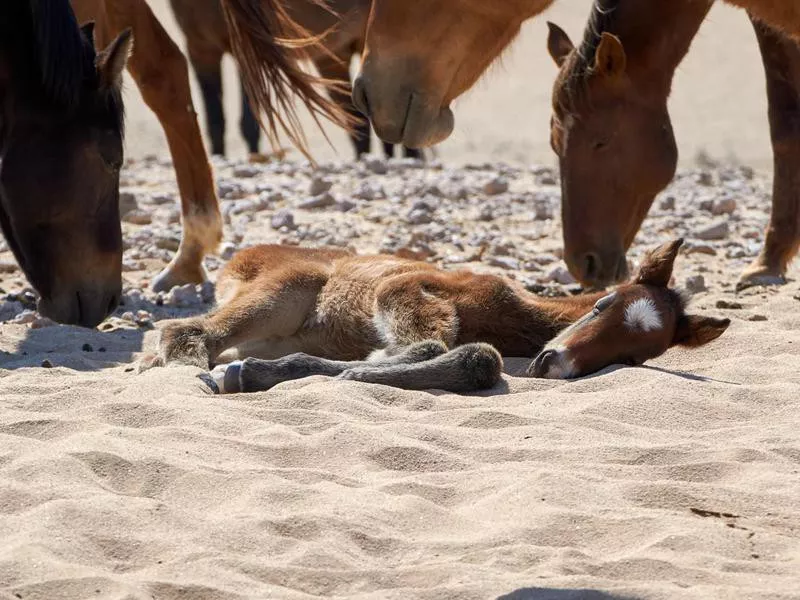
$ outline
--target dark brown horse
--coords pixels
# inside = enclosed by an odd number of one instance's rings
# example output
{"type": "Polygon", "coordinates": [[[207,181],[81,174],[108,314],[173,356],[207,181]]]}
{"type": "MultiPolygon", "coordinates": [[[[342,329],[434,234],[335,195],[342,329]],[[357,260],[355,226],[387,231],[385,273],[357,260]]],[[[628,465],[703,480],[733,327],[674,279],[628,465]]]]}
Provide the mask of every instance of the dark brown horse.
{"type": "Polygon", "coordinates": [[[123,110],[120,92],[121,77],[131,44],[130,31],[124,32],[97,54],[92,42],[92,24],[80,29],[67,0],[3,1],[0,8],[0,226],[20,266],[41,297],[39,307],[41,313],[59,322],[95,326],[117,305],[121,289],[122,245],[118,203],[120,170],[123,159],[123,110]]]}
{"type": "MultiPolygon", "coordinates": [[[[221,66],[223,55],[231,52],[231,42],[219,0],[170,0],[178,23],[186,37],[188,56],[196,75],[202,94],[206,112],[206,122],[213,154],[225,155],[225,126],[221,66]]],[[[330,0],[326,9],[310,0],[285,0],[286,7],[295,21],[314,36],[320,36],[328,51],[317,48],[309,51],[309,57],[322,77],[332,80],[350,81],[349,67],[352,57],[362,51],[370,5],[370,0],[330,0]]],[[[332,98],[346,111],[352,114],[357,121],[356,129],[351,135],[356,156],[369,153],[371,144],[369,120],[358,112],[352,104],[350,90],[346,88],[343,93],[334,92],[332,98]]],[[[243,89],[239,128],[251,154],[259,152],[260,128],[243,89]]],[[[394,152],[393,144],[383,143],[386,156],[392,156],[394,152]]],[[[419,151],[405,148],[404,155],[408,157],[420,157],[419,151]]]]}
{"type": "MultiPolygon", "coordinates": [[[[561,166],[565,258],[571,271],[584,283],[600,287],[626,278],[625,254],[658,192],[673,178],[677,161],[677,151],[667,107],[673,75],[710,7],[710,3],[696,0],[665,0],[644,4],[630,0],[596,0],[583,40],[576,50],[563,30],[551,24],[548,47],[560,70],[554,89],[551,141],[561,166]]],[[[755,18],[756,10],[765,19],[780,14],[783,20],[775,24],[796,35],[800,34],[800,6],[796,3],[781,3],[784,12],[769,11],[769,2],[737,3],[753,7],[751,15],[766,71],[769,115],[774,156],[774,185],[771,218],[762,252],[741,277],[739,286],[783,283],[787,267],[800,245],[800,47],[788,37],[755,18]]]]}

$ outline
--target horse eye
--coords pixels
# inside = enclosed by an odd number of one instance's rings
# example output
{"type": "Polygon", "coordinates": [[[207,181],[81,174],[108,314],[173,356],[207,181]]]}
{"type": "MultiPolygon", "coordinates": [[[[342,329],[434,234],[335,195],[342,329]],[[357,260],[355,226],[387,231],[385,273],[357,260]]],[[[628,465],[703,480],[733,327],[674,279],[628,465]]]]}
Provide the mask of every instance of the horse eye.
{"type": "Polygon", "coordinates": [[[607,142],[603,141],[599,141],[594,143],[593,148],[596,152],[597,151],[601,150],[607,146],[607,142]]]}
{"type": "Polygon", "coordinates": [[[612,292],[612,293],[605,296],[597,301],[593,309],[594,314],[598,314],[604,310],[613,303],[616,297],[616,292],[612,292]]]}

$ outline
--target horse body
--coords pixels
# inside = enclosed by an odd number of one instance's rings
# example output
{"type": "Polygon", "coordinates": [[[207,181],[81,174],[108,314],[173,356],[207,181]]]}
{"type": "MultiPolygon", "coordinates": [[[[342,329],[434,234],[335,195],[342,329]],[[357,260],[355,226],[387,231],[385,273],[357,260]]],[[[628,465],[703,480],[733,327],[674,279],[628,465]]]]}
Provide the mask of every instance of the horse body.
{"type": "Polygon", "coordinates": [[[118,204],[119,174],[123,158],[122,138],[123,126],[120,71],[124,68],[131,42],[130,31],[121,33],[103,52],[95,52],[90,25],[80,29],[67,0],[44,2],[33,0],[25,2],[3,2],[0,10],[0,227],[28,280],[40,294],[39,312],[59,322],[95,326],[117,305],[121,289],[122,246],[118,204]]]}
{"type": "Polygon", "coordinates": [[[658,247],[643,262],[636,280],[612,292],[551,299],[537,297],[506,278],[467,271],[443,271],[430,264],[386,255],[360,257],[341,250],[321,250],[276,246],[259,246],[239,252],[221,273],[218,285],[221,306],[205,317],[171,322],[162,329],[158,364],[183,363],[208,368],[211,363],[234,356],[247,359],[241,369],[255,368],[251,389],[262,388],[278,377],[293,378],[314,373],[336,374],[355,367],[346,361],[373,361],[355,366],[366,369],[363,380],[415,388],[443,386],[456,392],[491,386],[499,376],[499,355],[536,357],[528,372],[533,376],[573,377],[593,372],[614,363],[639,364],[677,344],[697,346],[716,338],[726,329],[730,321],[686,315],[680,295],[667,288],[681,240],[658,247]],[[407,362],[427,362],[432,351],[437,362],[408,370],[407,362]],[[263,359],[278,359],[277,363],[265,363],[263,359]]]}
{"type": "MultiPolygon", "coordinates": [[[[172,9],[187,41],[188,56],[197,77],[203,97],[212,153],[225,155],[225,121],[222,98],[221,60],[224,54],[231,52],[231,41],[219,0],[171,0],[172,9]]],[[[352,56],[362,51],[370,5],[368,0],[333,0],[324,8],[310,0],[291,0],[285,3],[290,17],[313,36],[322,36],[326,50],[312,46],[307,49],[307,55],[322,77],[330,80],[350,81],[349,67],[352,56]]],[[[356,157],[370,152],[370,122],[353,108],[349,88],[332,91],[332,99],[358,120],[352,139],[356,157]]],[[[243,88],[240,130],[251,154],[259,151],[260,129],[243,88]]],[[[384,151],[389,157],[394,153],[393,144],[384,144],[384,151]]],[[[417,151],[406,149],[405,156],[420,156],[417,151]]]]}

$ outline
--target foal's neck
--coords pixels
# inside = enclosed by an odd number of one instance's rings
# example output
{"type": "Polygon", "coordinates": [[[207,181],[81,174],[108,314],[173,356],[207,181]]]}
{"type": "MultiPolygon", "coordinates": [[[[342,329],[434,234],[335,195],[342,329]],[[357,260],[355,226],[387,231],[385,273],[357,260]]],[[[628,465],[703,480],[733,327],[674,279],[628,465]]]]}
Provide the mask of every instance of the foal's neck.
{"type": "Polygon", "coordinates": [[[674,72],[688,51],[691,43],[713,3],[707,0],[595,0],[590,25],[587,29],[582,46],[592,45],[593,36],[599,36],[604,30],[619,37],[625,50],[628,75],[640,93],[648,94],[665,101],[669,95],[674,72]]]}

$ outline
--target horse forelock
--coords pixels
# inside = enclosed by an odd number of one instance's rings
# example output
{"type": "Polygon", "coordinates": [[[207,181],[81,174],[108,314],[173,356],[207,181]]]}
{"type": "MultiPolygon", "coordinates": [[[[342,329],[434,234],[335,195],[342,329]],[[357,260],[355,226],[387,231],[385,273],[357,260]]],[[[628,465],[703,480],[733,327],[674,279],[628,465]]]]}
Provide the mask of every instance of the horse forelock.
{"type": "Polygon", "coordinates": [[[594,0],[589,20],[585,29],[583,38],[577,49],[577,57],[573,72],[578,75],[583,75],[593,66],[600,41],[604,32],[608,31],[611,24],[616,17],[616,12],[622,0],[594,0]]]}

